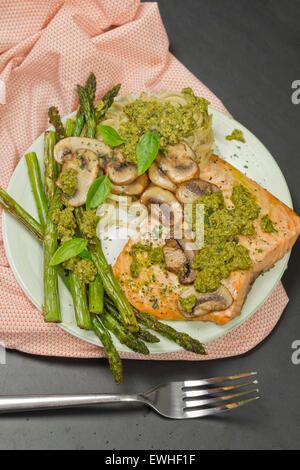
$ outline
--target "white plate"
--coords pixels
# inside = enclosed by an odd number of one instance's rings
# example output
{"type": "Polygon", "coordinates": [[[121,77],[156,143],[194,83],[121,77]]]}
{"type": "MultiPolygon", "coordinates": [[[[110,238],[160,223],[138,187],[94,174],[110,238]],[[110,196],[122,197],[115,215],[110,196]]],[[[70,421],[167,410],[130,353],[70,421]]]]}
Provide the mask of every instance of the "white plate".
{"type": "MultiPolygon", "coordinates": [[[[279,167],[271,155],[261,142],[248,130],[235,120],[210,107],[210,111],[213,115],[213,126],[215,137],[216,153],[248,176],[256,181],[289,206],[292,207],[291,197],[284,177],[279,167]],[[225,141],[225,136],[231,133],[234,128],[242,129],[246,140],[246,144],[235,141],[225,141]]],[[[6,254],[16,279],[27,296],[37,308],[41,310],[43,299],[42,272],[42,250],[39,242],[34,239],[30,233],[9,215],[3,212],[3,235],[6,254]]],[[[258,278],[255,282],[242,309],[241,315],[226,324],[221,326],[208,322],[187,322],[183,321],[172,323],[178,330],[186,332],[196,338],[205,343],[220,337],[238,326],[251,316],[268,297],[279,281],[287,265],[289,253],[268,272],[258,278]]],[[[30,213],[37,218],[37,214],[28,176],[25,159],[22,157],[13,174],[8,187],[8,193],[13,197],[30,213]]],[[[71,296],[60,279],[59,284],[63,322],[59,326],[74,336],[93,344],[100,345],[100,341],[92,332],[79,329],[76,325],[71,296]]],[[[113,263],[124,245],[119,240],[111,242],[104,242],[103,247],[109,263],[113,263]]],[[[162,337],[160,342],[149,347],[151,353],[161,353],[172,352],[182,349],[174,343],[162,337]]],[[[41,135],[26,152],[35,151],[43,169],[43,135],[41,135]]],[[[115,340],[118,351],[130,351],[127,347],[115,340]]]]}

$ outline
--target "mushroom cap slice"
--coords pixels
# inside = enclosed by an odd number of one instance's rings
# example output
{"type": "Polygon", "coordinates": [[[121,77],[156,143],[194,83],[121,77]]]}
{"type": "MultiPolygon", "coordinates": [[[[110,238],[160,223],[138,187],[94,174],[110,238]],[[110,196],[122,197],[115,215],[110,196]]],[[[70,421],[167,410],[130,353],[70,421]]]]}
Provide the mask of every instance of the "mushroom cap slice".
{"type": "Polygon", "coordinates": [[[168,205],[178,202],[176,198],[173,193],[167,190],[161,188],[157,186],[152,185],[142,194],[141,198],[141,202],[147,206],[150,204],[162,204],[164,203],[168,205]]]}
{"type": "Polygon", "coordinates": [[[165,226],[174,226],[175,222],[178,221],[182,222],[182,209],[180,204],[175,197],[173,193],[167,190],[161,188],[157,186],[150,186],[144,192],[141,196],[140,200],[142,204],[146,205],[148,210],[155,219],[161,220],[161,223],[165,226]]]}
{"type": "Polygon", "coordinates": [[[224,310],[228,308],[232,305],[233,301],[233,297],[229,291],[225,286],[221,285],[216,291],[204,293],[200,293],[195,290],[193,286],[189,286],[183,290],[181,294],[181,298],[185,298],[195,294],[196,298],[196,304],[190,314],[182,310],[181,304],[178,299],[178,306],[183,315],[187,318],[194,318],[205,315],[211,312],[217,311],[224,310]]]}
{"type": "Polygon", "coordinates": [[[142,174],[144,175],[139,176],[135,181],[127,185],[117,185],[113,183],[111,183],[111,192],[114,194],[123,194],[129,196],[131,196],[140,195],[146,188],[148,186],[149,180],[146,174],[142,174]]]}
{"type": "Polygon", "coordinates": [[[54,158],[58,164],[63,164],[65,160],[67,155],[76,153],[81,149],[88,150],[95,153],[97,157],[100,155],[106,155],[111,156],[111,148],[102,141],[100,140],[83,137],[69,137],[59,141],[54,148],[54,158]]]}
{"type": "Polygon", "coordinates": [[[171,181],[177,184],[196,178],[199,174],[199,168],[197,163],[193,160],[184,156],[180,156],[174,157],[166,156],[158,159],[158,165],[160,169],[164,172],[171,181]]]}
{"type": "Polygon", "coordinates": [[[218,186],[215,185],[203,180],[199,179],[192,179],[192,180],[182,183],[178,186],[175,193],[177,198],[180,202],[185,204],[192,203],[202,196],[213,193],[219,190],[218,186]]]}
{"type": "Polygon", "coordinates": [[[110,161],[106,166],[105,170],[111,182],[117,185],[126,185],[131,183],[135,181],[138,177],[137,166],[131,163],[127,162],[123,156],[120,151],[115,150],[110,161]]]}
{"type": "Polygon", "coordinates": [[[166,268],[167,270],[178,274],[179,282],[182,284],[191,284],[196,278],[198,271],[192,269],[192,263],[196,253],[198,252],[197,246],[195,244],[192,240],[180,239],[181,240],[173,239],[168,239],[166,243],[163,248],[164,255],[166,268]]]}
{"type": "Polygon", "coordinates": [[[191,148],[186,142],[183,141],[175,145],[169,145],[166,147],[167,155],[172,158],[182,157],[187,158],[191,158],[192,160],[196,160],[196,156],[194,152],[191,148]]]}
{"type": "MultiPolygon", "coordinates": [[[[78,183],[77,188],[73,196],[67,198],[62,192],[62,201],[65,205],[73,207],[77,207],[81,206],[85,204],[88,191],[91,185],[96,179],[98,175],[99,171],[99,160],[95,153],[91,151],[83,149],[80,149],[80,158],[78,158],[78,155],[70,154],[65,157],[65,161],[62,167],[62,171],[69,168],[72,168],[76,170],[78,174],[78,183]]],[[[60,180],[59,176],[56,182],[58,187],[61,187],[60,180]]]]}
{"type": "Polygon", "coordinates": [[[181,249],[184,251],[187,259],[192,265],[193,262],[195,257],[199,250],[196,244],[193,240],[188,238],[185,236],[184,238],[176,240],[181,249]]]}
{"type": "Polygon", "coordinates": [[[173,192],[176,190],[176,186],[168,177],[158,165],[154,162],[153,162],[148,171],[148,174],[150,179],[153,184],[162,188],[173,192]]]}
{"type": "Polygon", "coordinates": [[[171,272],[178,273],[186,263],[186,257],[184,252],[178,245],[176,239],[169,239],[163,247],[164,256],[166,269],[171,272]]]}

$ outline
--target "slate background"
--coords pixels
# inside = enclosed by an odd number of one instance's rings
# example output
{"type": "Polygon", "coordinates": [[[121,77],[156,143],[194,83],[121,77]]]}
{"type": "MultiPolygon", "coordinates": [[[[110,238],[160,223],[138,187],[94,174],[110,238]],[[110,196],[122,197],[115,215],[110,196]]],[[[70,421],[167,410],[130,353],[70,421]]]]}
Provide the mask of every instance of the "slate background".
{"type": "MultiPolygon", "coordinates": [[[[241,357],[204,363],[188,362],[158,362],[124,361],[124,383],[118,390],[125,392],[145,390],[162,381],[223,375],[258,369],[262,400],[219,417],[181,422],[162,419],[151,411],[140,406],[122,407],[31,413],[1,416],[0,437],[0,449],[271,449],[300,449],[300,403],[299,384],[300,366],[291,364],[292,341],[300,338],[300,300],[299,277],[300,247],[299,241],[294,248],[289,267],[282,280],[291,300],[280,322],[270,336],[254,350],[241,357]]],[[[158,0],[160,11],[169,36],[171,51],[222,100],[234,117],[245,125],[265,144],[279,164],[286,178],[292,194],[295,210],[300,213],[300,179],[300,106],[291,103],[291,83],[300,77],[300,2],[296,0],[283,1],[275,0],[158,0]]],[[[7,351],[7,365],[0,365],[0,394],[78,392],[116,392],[106,363],[102,360],[72,360],[30,356],[14,351],[7,351]]]]}

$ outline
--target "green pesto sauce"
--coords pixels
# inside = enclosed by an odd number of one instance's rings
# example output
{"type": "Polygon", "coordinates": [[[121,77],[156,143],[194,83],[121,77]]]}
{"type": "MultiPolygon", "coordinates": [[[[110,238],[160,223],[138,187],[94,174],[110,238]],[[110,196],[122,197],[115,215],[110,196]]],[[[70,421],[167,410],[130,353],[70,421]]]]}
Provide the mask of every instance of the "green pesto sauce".
{"type": "Polygon", "coordinates": [[[238,243],[238,235],[254,235],[254,229],[253,220],[258,217],[260,210],[253,195],[242,184],[234,188],[232,193],[231,200],[234,205],[234,209],[227,209],[225,205],[223,195],[221,191],[200,197],[194,204],[204,204],[204,231],[205,235],[204,246],[195,257],[192,268],[200,270],[194,282],[194,286],[197,291],[202,293],[214,291],[220,286],[221,280],[227,278],[231,272],[238,270],[246,270],[250,268],[252,264],[248,249],[238,243]]]}
{"type": "Polygon", "coordinates": [[[203,127],[205,128],[209,124],[208,107],[209,102],[204,98],[195,96],[191,88],[184,88],[182,92],[187,101],[187,105],[174,106],[170,103],[163,104],[159,102],[154,98],[149,101],[145,101],[138,99],[128,104],[123,108],[128,120],[120,126],[119,133],[126,143],[120,147],[122,153],[129,162],[137,164],[136,151],[136,146],[141,136],[146,132],[155,130],[160,136],[160,149],[164,150],[168,144],[174,145],[180,142],[184,138],[192,134],[197,125],[197,119],[203,113],[204,122],[203,127]]]}
{"type": "Polygon", "coordinates": [[[83,259],[79,258],[81,257],[76,256],[68,260],[63,263],[63,267],[66,269],[74,271],[84,283],[89,283],[94,281],[97,274],[97,270],[94,264],[91,260],[83,259]]]}
{"type": "Polygon", "coordinates": [[[153,247],[150,245],[145,245],[139,242],[131,246],[131,250],[129,253],[132,258],[132,261],[130,267],[131,276],[134,278],[138,278],[140,273],[143,266],[149,267],[155,264],[163,264],[164,260],[163,247],[153,247]]]}
{"type": "Polygon", "coordinates": [[[89,210],[84,212],[82,224],[81,229],[84,235],[89,238],[92,238],[96,236],[96,228],[98,223],[100,219],[100,217],[96,215],[96,210],[92,209],[94,210],[89,210]]]}
{"type": "Polygon", "coordinates": [[[242,142],[243,143],[247,142],[246,141],[243,135],[243,133],[242,131],[238,129],[234,129],[231,134],[226,136],[226,140],[237,140],[242,142]]]}
{"type": "Polygon", "coordinates": [[[278,231],[275,229],[273,221],[270,218],[267,214],[263,216],[260,221],[260,226],[263,231],[267,233],[276,232],[278,231]]]}
{"type": "Polygon", "coordinates": [[[57,225],[57,235],[61,242],[63,243],[69,240],[74,237],[76,226],[76,222],[73,213],[73,208],[68,207],[61,211],[58,209],[54,210],[51,217],[52,222],[57,225]]]}
{"type": "Polygon", "coordinates": [[[75,169],[71,168],[66,168],[68,169],[63,170],[60,175],[60,180],[62,191],[68,196],[73,196],[76,191],[78,184],[78,173],[75,169]]]}
{"type": "Polygon", "coordinates": [[[182,310],[188,313],[191,313],[196,304],[197,299],[195,295],[192,294],[185,298],[180,297],[179,300],[182,310]]]}

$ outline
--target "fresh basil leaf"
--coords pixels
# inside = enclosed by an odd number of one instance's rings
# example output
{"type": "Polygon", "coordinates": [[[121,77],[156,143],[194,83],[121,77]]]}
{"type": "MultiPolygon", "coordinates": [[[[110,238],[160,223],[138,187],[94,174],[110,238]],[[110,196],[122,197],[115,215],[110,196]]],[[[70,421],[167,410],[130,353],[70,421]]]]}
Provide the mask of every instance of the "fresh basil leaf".
{"type": "Polygon", "coordinates": [[[79,257],[83,259],[92,260],[92,258],[90,252],[89,253],[88,249],[85,248],[82,252],[78,254],[79,257]]]}
{"type": "Polygon", "coordinates": [[[80,238],[74,238],[62,244],[56,251],[52,257],[49,264],[51,266],[57,265],[73,257],[78,255],[86,248],[87,244],[87,240],[80,238]]]}
{"type": "Polygon", "coordinates": [[[108,145],[112,146],[112,147],[121,145],[125,142],[120,136],[116,130],[110,126],[104,125],[98,125],[97,127],[98,131],[104,142],[108,145]]]}
{"type": "Polygon", "coordinates": [[[102,175],[95,180],[90,187],[87,194],[86,203],[86,209],[88,210],[93,209],[100,205],[107,198],[110,193],[111,185],[110,181],[107,175],[102,175]]]}
{"type": "Polygon", "coordinates": [[[139,140],[136,150],[138,173],[139,176],[146,172],[151,165],[157,155],[160,145],[160,137],[158,133],[150,131],[144,134],[139,140]]]}

